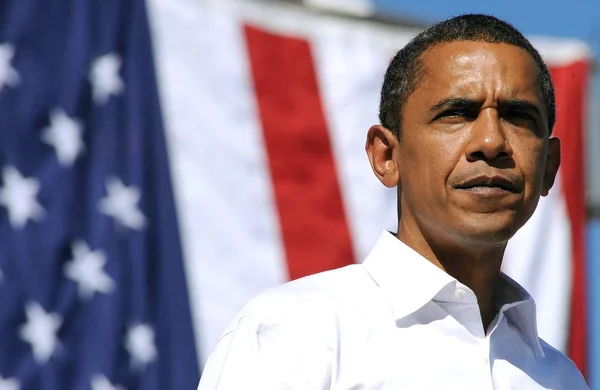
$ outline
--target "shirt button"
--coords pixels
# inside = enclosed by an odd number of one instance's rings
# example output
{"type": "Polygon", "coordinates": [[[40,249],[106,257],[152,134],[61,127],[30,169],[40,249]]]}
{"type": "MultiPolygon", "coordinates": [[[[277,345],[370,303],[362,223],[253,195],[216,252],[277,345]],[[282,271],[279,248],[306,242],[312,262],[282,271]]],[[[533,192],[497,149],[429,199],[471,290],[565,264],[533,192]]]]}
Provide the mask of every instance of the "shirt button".
{"type": "Polygon", "coordinates": [[[467,294],[467,293],[464,289],[460,288],[459,288],[455,290],[455,297],[459,300],[461,300],[465,298],[467,294]]]}

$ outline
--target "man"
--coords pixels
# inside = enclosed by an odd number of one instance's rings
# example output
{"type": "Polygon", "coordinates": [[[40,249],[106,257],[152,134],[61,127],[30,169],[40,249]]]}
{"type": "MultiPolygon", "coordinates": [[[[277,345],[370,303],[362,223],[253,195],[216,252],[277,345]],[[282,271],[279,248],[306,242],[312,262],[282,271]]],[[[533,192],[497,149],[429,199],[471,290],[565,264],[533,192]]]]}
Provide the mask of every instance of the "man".
{"type": "Polygon", "coordinates": [[[534,301],[523,288],[499,271],[507,242],[532,215],[541,196],[550,191],[560,163],[560,140],[550,137],[555,119],[554,91],[549,73],[537,51],[515,28],[493,17],[480,15],[463,15],[429,27],[395,55],[386,73],[381,95],[380,124],[370,127],[365,147],[375,175],[387,187],[398,187],[399,226],[396,234],[384,231],[363,263],[310,276],[267,291],[250,301],[226,329],[206,365],[198,389],[570,389],[587,389],[586,383],[572,361],[537,337],[534,301]]]}

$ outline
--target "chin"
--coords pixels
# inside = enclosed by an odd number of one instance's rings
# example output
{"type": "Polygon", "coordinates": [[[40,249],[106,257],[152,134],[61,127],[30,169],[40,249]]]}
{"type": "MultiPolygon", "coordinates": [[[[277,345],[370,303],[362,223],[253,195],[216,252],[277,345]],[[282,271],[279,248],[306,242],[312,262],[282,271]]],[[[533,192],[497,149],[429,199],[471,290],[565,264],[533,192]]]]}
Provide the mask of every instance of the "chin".
{"type": "Polygon", "coordinates": [[[455,237],[467,245],[486,246],[504,245],[512,238],[522,225],[516,219],[486,214],[482,214],[474,218],[470,218],[466,221],[462,221],[459,226],[455,226],[454,233],[455,237]]]}

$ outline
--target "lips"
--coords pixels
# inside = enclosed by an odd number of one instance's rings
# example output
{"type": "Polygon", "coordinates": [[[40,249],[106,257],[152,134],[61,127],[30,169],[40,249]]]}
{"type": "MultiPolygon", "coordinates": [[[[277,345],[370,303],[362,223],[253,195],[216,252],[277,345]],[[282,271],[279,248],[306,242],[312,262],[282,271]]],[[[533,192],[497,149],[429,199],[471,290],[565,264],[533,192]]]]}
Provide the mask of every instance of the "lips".
{"type": "Polygon", "coordinates": [[[493,191],[491,192],[500,191],[504,192],[507,191],[513,193],[518,193],[522,191],[522,186],[521,181],[503,176],[497,175],[491,176],[481,175],[479,176],[473,177],[459,183],[455,188],[460,189],[483,193],[493,191]]]}

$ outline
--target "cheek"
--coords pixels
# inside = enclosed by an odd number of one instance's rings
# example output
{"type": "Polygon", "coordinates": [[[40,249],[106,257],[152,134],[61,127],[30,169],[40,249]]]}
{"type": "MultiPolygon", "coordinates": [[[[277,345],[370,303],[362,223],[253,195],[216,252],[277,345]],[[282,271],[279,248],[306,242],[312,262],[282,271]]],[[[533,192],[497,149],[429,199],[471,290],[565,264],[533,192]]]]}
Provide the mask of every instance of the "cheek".
{"type": "Polygon", "coordinates": [[[542,190],[544,178],[546,162],[546,156],[547,152],[545,146],[535,145],[531,145],[531,146],[523,148],[516,153],[515,159],[523,177],[525,185],[525,202],[535,202],[536,204],[542,190]]]}
{"type": "Polygon", "coordinates": [[[464,147],[466,140],[466,132],[455,132],[451,133],[441,132],[433,132],[428,143],[424,148],[427,152],[426,158],[420,162],[420,164],[429,166],[436,179],[445,187],[449,176],[460,162],[464,154],[464,147]]]}
{"type": "MultiPolygon", "coordinates": [[[[448,177],[460,159],[460,154],[456,151],[460,150],[461,141],[458,136],[450,137],[446,135],[441,135],[431,134],[431,137],[422,137],[419,139],[407,140],[401,151],[402,155],[402,160],[401,164],[402,168],[403,182],[413,187],[425,197],[429,197],[445,190],[448,177]]],[[[427,131],[431,132],[431,129],[422,129],[423,133],[427,131]]]]}

